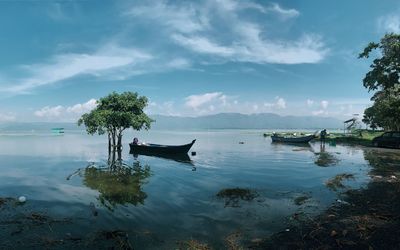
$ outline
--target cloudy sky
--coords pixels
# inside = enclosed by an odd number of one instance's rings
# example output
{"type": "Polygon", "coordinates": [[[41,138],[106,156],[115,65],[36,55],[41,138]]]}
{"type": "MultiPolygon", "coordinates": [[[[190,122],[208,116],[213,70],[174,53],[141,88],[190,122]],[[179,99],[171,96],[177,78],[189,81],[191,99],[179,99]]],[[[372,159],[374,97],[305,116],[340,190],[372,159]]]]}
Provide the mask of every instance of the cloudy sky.
{"type": "Polygon", "coordinates": [[[370,93],[362,87],[362,78],[368,70],[370,62],[356,58],[358,54],[370,41],[377,41],[385,32],[400,32],[400,3],[396,0],[375,1],[355,0],[322,1],[318,0],[296,1],[245,1],[221,0],[189,1],[143,1],[53,0],[1,0],[0,8],[0,121],[73,121],[81,114],[95,107],[97,99],[113,91],[135,91],[149,98],[148,114],[195,116],[226,112],[254,113],[269,112],[285,115],[304,115],[346,118],[355,113],[361,113],[369,104],[370,93]]]}

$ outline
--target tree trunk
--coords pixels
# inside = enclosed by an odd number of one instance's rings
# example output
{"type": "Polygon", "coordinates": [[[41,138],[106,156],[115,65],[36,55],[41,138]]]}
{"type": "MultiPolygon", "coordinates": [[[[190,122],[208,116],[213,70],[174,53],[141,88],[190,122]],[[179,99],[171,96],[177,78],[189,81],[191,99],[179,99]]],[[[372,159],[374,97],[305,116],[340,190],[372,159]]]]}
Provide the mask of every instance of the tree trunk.
{"type": "Polygon", "coordinates": [[[115,147],[116,145],[116,133],[115,128],[112,132],[112,146],[115,147]]]}
{"type": "Polygon", "coordinates": [[[110,156],[111,152],[111,147],[112,149],[111,144],[111,135],[109,131],[108,134],[108,152],[110,156]]]}
{"type": "Polygon", "coordinates": [[[118,156],[117,160],[120,161],[122,161],[122,154],[120,153],[122,153],[121,149],[119,149],[117,150],[118,156]]]}
{"type": "Polygon", "coordinates": [[[123,131],[119,132],[118,137],[118,141],[117,148],[120,149],[122,148],[122,132],[123,131]]]}

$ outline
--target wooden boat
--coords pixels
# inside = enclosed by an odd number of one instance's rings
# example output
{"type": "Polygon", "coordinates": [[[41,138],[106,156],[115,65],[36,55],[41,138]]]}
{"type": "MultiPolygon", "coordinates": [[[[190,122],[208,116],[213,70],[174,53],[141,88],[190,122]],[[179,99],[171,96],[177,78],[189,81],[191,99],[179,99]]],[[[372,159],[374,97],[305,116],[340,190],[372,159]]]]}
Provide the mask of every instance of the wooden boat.
{"type": "Polygon", "coordinates": [[[316,137],[315,136],[315,135],[297,136],[288,136],[278,135],[276,134],[271,136],[272,142],[276,142],[291,143],[307,143],[316,137]]]}
{"type": "Polygon", "coordinates": [[[130,151],[134,154],[153,154],[151,155],[158,154],[168,155],[179,154],[187,154],[191,147],[192,147],[196,140],[193,140],[191,143],[183,145],[170,145],[148,144],[136,144],[130,143],[130,151]]]}

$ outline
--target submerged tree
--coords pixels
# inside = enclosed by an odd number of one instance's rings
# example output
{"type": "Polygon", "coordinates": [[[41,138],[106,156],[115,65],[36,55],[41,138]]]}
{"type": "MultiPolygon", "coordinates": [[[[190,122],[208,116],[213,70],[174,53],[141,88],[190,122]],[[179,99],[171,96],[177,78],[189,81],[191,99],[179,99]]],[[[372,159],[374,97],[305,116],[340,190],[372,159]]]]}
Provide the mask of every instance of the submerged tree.
{"type": "Polygon", "coordinates": [[[122,146],[122,138],[124,130],[130,128],[137,130],[145,129],[149,129],[152,121],[144,112],[143,110],[147,105],[148,101],[146,97],[137,95],[137,93],[127,92],[120,94],[113,92],[107,96],[99,99],[97,102],[97,107],[90,112],[82,115],[78,122],[79,126],[83,124],[86,126],[87,133],[92,135],[96,133],[100,135],[106,133],[108,134],[109,150],[110,151],[112,146],[119,148],[122,146]]]}
{"type": "Polygon", "coordinates": [[[389,130],[400,130],[400,34],[386,34],[379,43],[370,43],[359,56],[359,58],[369,58],[374,50],[379,50],[379,57],[376,58],[371,65],[371,70],[368,72],[363,80],[364,87],[368,89],[368,91],[374,91],[374,94],[371,99],[374,103],[373,105],[365,110],[363,122],[371,126],[372,128],[379,127],[389,130]]]}

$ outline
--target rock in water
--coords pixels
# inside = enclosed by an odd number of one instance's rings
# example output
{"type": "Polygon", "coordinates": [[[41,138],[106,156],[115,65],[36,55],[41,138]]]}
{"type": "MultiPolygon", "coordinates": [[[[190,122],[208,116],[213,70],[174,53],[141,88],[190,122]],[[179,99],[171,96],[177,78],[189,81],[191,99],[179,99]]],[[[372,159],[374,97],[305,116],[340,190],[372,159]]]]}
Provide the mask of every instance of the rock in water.
{"type": "Polygon", "coordinates": [[[20,196],[18,199],[19,202],[22,203],[26,202],[26,197],[24,196],[20,196]]]}

